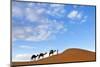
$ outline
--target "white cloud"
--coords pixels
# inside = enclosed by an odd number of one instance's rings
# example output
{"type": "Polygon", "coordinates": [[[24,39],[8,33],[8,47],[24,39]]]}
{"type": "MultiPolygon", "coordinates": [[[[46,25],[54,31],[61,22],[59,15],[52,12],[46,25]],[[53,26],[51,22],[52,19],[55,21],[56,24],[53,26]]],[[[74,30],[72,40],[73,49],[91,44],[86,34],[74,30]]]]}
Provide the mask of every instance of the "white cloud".
{"type": "MultiPolygon", "coordinates": [[[[12,32],[14,41],[17,41],[15,40],[20,39],[30,41],[41,41],[51,39],[52,36],[55,37],[53,36],[60,32],[64,32],[65,28],[64,23],[61,22],[63,21],[59,21],[55,19],[49,19],[49,17],[47,17],[47,15],[52,16],[59,16],[59,17],[63,15],[64,11],[64,5],[55,4],[51,5],[53,4],[50,4],[47,9],[46,6],[48,4],[42,4],[38,3],[34,4],[31,3],[26,5],[29,5],[18,12],[19,14],[24,16],[26,18],[24,19],[28,21],[22,24],[30,24],[30,22],[33,23],[29,26],[25,25],[27,26],[22,25],[21,27],[21,24],[21,22],[12,21],[16,24],[15,25],[17,24],[15,23],[19,23],[20,25],[20,26],[14,26],[13,25],[13,30],[12,32]],[[25,14],[20,14],[20,13],[24,13],[25,14]],[[49,10],[49,14],[48,12],[49,10]],[[35,7],[32,7],[33,6],[35,7]]],[[[19,9],[20,9],[22,8],[17,6],[19,5],[13,5],[15,6],[19,9]]],[[[20,15],[15,14],[18,16],[20,15]]],[[[19,19],[19,17],[16,18],[19,19]]],[[[16,13],[15,11],[14,13],[16,13]]]]}
{"type": "Polygon", "coordinates": [[[12,35],[13,33],[13,38],[17,39],[15,40],[20,39],[30,41],[41,41],[50,39],[50,38],[60,32],[65,32],[66,30],[63,23],[59,21],[59,22],[55,20],[50,21],[52,20],[49,20],[45,21],[45,25],[44,23],[42,24],[38,24],[38,25],[34,27],[31,26],[27,27],[29,26],[21,27],[14,27],[13,30],[12,35]]]}
{"type": "Polygon", "coordinates": [[[57,17],[61,17],[65,15],[65,11],[64,6],[66,5],[53,4],[49,4],[48,8],[47,6],[46,8],[47,4],[43,4],[39,3],[34,4],[30,3],[27,7],[26,9],[25,7],[25,12],[26,16],[25,14],[27,20],[31,21],[32,22],[41,22],[39,21],[45,18],[44,15],[54,16],[57,17]],[[33,6],[35,7],[30,7],[33,6]]]}
{"type": "Polygon", "coordinates": [[[34,48],[28,45],[20,45],[19,48],[24,49],[32,49],[34,48]]]}
{"type": "Polygon", "coordinates": [[[43,19],[43,15],[42,15],[45,11],[45,9],[41,8],[26,8],[25,11],[25,16],[28,21],[35,22],[39,22],[39,20],[43,19]]]}
{"type": "Polygon", "coordinates": [[[13,57],[12,61],[30,61],[30,59],[32,55],[33,54],[18,54],[14,57],[13,57]]]}
{"type": "Polygon", "coordinates": [[[74,10],[70,12],[67,17],[70,19],[75,20],[76,19],[80,19],[82,16],[82,14],[76,10],[74,10]]]}
{"type": "Polygon", "coordinates": [[[54,16],[60,18],[58,17],[63,17],[65,14],[66,13],[64,7],[66,5],[55,4],[51,4],[49,8],[46,13],[49,15],[54,16]]]}
{"type": "Polygon", "coordinates": [[[81,23],[83,23],[87,21],[88,16],[84,16],[82,20],[81,19],[81,23]]]}
{"type": "Polygon", "coordinates": [[[67,16],[70,20],[71,23],[78,23],[79,24],[85,22],[87,20],[87,16],[82,13],[82,11],[74,10],[72,10],[67,16]]]}
{"type": "Polygon", "coordinates": [[[30,36],[26,38],[26,40],[31,41],[40,41],[47,40],[51,34],[51,32],[50,31],[42,30],[38,30],[38,35],[30,36]]]}
{"type": "Polygon", "coordinates": [[[26,7],[22,7],[22,6],[23,5],[25,5],[23,4],[22,5],[21,4],[22,3],[14,3],[13,1],[13,10],[12,8],[13,12],[12,14],[15,16],[25,16],[28,21],[35,22],[39,22],[39,20],[41,20],[45,18],[44,15],[46,15],[46,14],[50,16],[61,17],[65,15],[65,11],[64,7],[65,5],[54,4],[50,4],[36,3],[28,3],[26,7]],[[19,7],[20,4],[21,6],[20,5],[19,7]]]}

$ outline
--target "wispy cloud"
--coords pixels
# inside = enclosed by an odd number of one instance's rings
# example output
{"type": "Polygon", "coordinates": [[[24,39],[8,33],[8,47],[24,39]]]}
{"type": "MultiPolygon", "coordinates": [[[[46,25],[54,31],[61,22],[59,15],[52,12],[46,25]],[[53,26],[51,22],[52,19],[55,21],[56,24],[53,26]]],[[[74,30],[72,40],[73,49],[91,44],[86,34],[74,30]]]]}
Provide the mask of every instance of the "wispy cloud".
{"type": "Polygon", "coordinates": [[[85,22],[87,20],[87,16],[82,13],[82,11],[74,10],[73,10],[70,12],[69,13],[67,16],[70,20],[70,22],[75,23],[80,23],[78,24],[85,22]]]}
{"type": "Polygon", "coordinates": [[[66,12],[64,8],[65,6],[66,5],[55,4],[51,4],[50,7],[51,8],[47,10],[47,14],[52,15],[50,16],[59,17],[57,18],[61,17],[60,18],[64,16],[66,12]]]}
{"type": "MultiPolygon", "coordinates": [[[[23,8],[21,9],[23,10],[19,10],[18,14],[15,14],[17,12],[12,12],[14,13],[14,17],[16,16],[20,16],[21,15],[26,19],[23,20],[22,18],[22,21],[18,22],[15,20],[14,21],[13,26],[14,24],[13,29],[13,38],[15,38],[15,40],[20,39],[30,41],[41,41],[51,39],[51,37],[55,35],[60,32],[66,32],[67,30],[63,22],[64,21],[60,21],[56,19],[50,19],[49,16],[58,16],[59,14],[59,17],[62,16],[63,12],[64,14],[64,5],[52,4],[54,5],[48,4],[43,4],[39,3],[33,4],[35,3],[31,3],[29,4],[25,4],[22,6],[26,6],[22,8],[22,7],[18,7],[20,6],[16,4],[17,5],[12,4],[15,6],[16,6],[16,8],[12,10],[14,11],[18,9],[19,9],[23,8]],[[24,21],[25,21],[24,24],[20,24],[24,21]],[[19,24],[19,25],[16,24],[20,23],[19,24]],[[49,10],[49,14],[48,12],[49,10]],[[20,14],[21,12],[22,14],[20,14]]],[[[21,18],[17,17],[16,19],[20,19],[21,18]]]]}
{"type": "Polygon", "coordinates": [[[59,32],[64,32],[68,31],[64,28],[64,24],[63,23],[59,23],[56,21],[51,21],[47,22],[45,22],[49,24],[40,24],[35,27],[29,26],[28,28],[27,26],[23,27],[18,27],[13,30],[13,37],[17,39],[20,39],[30,41],[39,41],[48,40],[50,36],[51,38],[53,34],[54,35],[55,35],[59,32]]]}
{"type": "Polygon", "coordinates": [[[82,17],[82,13],[77,11],[78,10],[74,10],[72,11],[68,14],[68,18],[73,19],[71,20],[81,19],[82,17]]]}
{"type": "Polygon", "coordinates": [[[35,49],[31,46],[27,45],[20,45],[19,48],[24,49],[35,49]]]}
{"type": "Polygon", "coordinates": [[[12,61],[30,61],[30,59],[32,55],[33,54],[17,54],[13,59],[12,61]]]}
{"type": "MultiPolygon", "coordinates": [[[[65,5],[53,4],[36,3],[16,3],[12,5],[14,6],[13,10],[13,17],[15,17],[15,20],[13,22],[13,37],[14,41],[18,39],[29,41],[35,41],[33,42],[42,41],[48,40],[53,38],[51,37],[53,37],[59,33],[63,33],[67,31],[68,29],[64,23],[63,22],[65,21],[56,19],[59,18],[66,16],[65,5]],[[54,17],[53,19],[49,17],[54,17]],[[22,17],[24,18],[19,18],[22,17]]],[[[82,14],[84,13],[81,11],[75,10],[70,11],[67,15],[67,18],[69,18],[69,22],[73,23],[77,23],[80,24],[78,23],[82,24],[80,23],[86,22],[87,18],[87,16],[82,14]]]]}

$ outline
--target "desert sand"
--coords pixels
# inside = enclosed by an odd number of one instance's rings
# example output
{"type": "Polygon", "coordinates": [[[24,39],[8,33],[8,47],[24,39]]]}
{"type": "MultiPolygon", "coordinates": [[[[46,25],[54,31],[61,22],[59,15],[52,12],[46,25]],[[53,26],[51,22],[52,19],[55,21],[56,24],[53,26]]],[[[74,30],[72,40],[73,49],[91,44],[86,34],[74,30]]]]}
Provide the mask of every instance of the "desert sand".
{"type": "Polygon", "coordinates": [[[52,64],[61,63],[65,63],[69,62],[67,63],[72,62],[85,62],[92,61],[96,61],[96,52],[94,52],[82,49],[75,48],[72,48],[68,49],[63,52],[59,54],[55,55],[45,58],[35,61],[23,62],[12,62],[12,67],[21,66],[26,66],[30,65],[28,66],[32,65],[36,65],[47,64],[52,64]]]}

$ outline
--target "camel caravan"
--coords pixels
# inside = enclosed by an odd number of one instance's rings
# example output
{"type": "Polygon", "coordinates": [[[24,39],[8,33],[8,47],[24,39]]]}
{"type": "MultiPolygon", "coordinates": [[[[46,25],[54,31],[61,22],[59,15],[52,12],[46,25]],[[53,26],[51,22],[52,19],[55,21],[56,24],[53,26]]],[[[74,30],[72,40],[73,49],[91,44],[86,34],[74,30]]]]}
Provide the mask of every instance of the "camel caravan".
{"type": "MultiPolygon", "coordinates": [[[[31,60],[35,59],[33,60],[35,61],[37,57],[38,61],[40,58],[44,58],[44,57],[47,53],[46,51],[45,53],[41,53],[36,55],[35,54],[31,56],[31,60]]],[[[58,54],[58,50],[50,50],[49,55],[50,56],[54,55],[55,51],[56,53],[57,54],[58,54]]]]}

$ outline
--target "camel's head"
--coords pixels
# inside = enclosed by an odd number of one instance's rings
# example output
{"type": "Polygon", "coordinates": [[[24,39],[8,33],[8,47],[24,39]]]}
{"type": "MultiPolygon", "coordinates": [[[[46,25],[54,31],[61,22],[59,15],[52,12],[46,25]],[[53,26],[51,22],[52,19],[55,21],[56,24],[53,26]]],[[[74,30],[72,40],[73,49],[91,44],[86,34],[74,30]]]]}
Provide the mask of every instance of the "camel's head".
{"type": "Polygon", "coordinates": [[[47,54],[47,52],[44,53],[47,54]]]}
{"type": "Polygon", "coordinates": [[[53,51],[56,52],[56,50],[53,51]]]}
{"type": "Polygon", "coordinates": [[[37,56],[39,56],[38,53],[37,56]]]}

